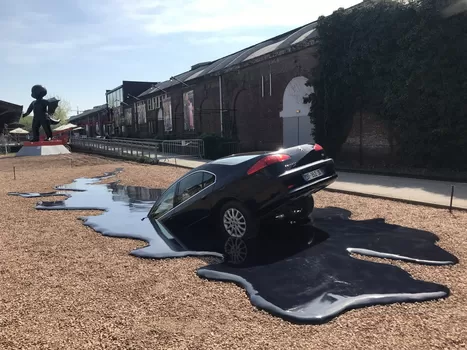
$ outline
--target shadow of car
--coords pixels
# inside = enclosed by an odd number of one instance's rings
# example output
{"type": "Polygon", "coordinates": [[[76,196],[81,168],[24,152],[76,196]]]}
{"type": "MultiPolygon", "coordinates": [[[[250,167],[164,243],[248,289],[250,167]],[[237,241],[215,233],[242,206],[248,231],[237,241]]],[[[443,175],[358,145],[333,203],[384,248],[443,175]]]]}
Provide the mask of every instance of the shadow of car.
{"type": "Polygon", "coordinates": [[[224,238],[254,238],[258,233],[262,223],[270,223],[276,220],[293,224],[307,223],[314,206],[313,194],[330,185],[337,177],[333,159],[327,157],[324,150],[319,144],[305,144],[272,152],[257,152],[236,154],[209,162],[190,171],[171,185],[154,204],[148,215],[150,221],[159,220],[172,232],[182,233],[191,226],[206,220],[216,225],[224,238]]]}

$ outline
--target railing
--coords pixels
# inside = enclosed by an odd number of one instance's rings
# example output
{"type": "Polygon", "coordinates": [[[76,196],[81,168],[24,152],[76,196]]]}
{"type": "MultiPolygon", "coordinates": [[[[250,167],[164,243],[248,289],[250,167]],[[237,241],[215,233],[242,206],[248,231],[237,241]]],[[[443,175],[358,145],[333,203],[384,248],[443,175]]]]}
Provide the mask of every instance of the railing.
{"type": "Polygon", "coordinates": [[[95,153],[121,156],[128,155],[132,156],[152,158],[159,161],[168,162],[173,161],[177,164],[177,159],[183,158],[190,159],[202,159],[204,156],[204,144],[203,140],[196,139],[190,140],[167,140],[159,141],[155,140],[119,139],[87,138],[73,137],[70,140],[71,146],[79,149],[91,151],[95,153]]]}
{"type": "Polygon", "coordinates": [[[125,142],[133,144],[156,144],[160,145],[158,151],[162,154],[184,156],[196,157],[200,158],[204,158],[205,154],[204,149],[204,141],[200,139],[171,140],[140,139],[123,138],[117,137],[109,140],[114,141],[125,142]]]}

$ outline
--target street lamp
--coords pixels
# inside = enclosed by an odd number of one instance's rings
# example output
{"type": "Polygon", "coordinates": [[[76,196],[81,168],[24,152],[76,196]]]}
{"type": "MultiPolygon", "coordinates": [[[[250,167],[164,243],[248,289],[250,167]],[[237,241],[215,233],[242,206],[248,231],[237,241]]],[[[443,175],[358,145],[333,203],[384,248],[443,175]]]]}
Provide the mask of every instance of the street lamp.
{"type": "Polygon", "coordinates": [[[167,93],[167,91],[156,86],[157,85],[152,85],[152,89],[153,88],[157,90],[159,90],[165,93],[167,93]]]}
{"type": "Polygon", "coordinates": [[[189,87],[189,85],[172,76],[171,78],[170,76],[170,80],[173,81],[175,80],[176,81],[186,86],[187,87],[189,87]]]}
{"type": "Polygon", "coordinates": [[[137,100],[139,100],[141,99],[133,95],[128,93],[127,96],[128,99],[130,97],[137,100]]]}
{"type": "Polygon", "coordinates": [[[121,102],[119,103],[123,104],[127,106],[131,106],[130,105],[124,102],[119,100],[115,100],[115,102],[121,102]]]}

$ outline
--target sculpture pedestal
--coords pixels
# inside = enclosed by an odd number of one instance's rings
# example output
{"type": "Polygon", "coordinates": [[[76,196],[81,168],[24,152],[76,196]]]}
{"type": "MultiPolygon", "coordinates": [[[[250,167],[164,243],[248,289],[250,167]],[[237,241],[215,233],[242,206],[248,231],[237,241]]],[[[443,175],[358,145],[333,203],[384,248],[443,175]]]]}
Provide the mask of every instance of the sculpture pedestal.
{"type": "Polygon", "coordinates": [[[51,141],[25,142],[23,143],[23,147],[16,153],[16,157],[27,156],[40,156],[51,155],[68,154],[72,153],[63,145],[63,140],[53,140],[51,141]]]}

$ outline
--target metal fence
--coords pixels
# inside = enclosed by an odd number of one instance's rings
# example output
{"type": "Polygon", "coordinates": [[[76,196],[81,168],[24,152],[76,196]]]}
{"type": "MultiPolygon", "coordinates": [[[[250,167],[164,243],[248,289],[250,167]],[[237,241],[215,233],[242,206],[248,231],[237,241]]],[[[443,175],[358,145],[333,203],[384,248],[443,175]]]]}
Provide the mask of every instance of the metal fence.
{"type": "Polygon", "coordinates": [[[176,163],[176,160],[181,158],[188,159],[202,159],[204,156],[204,144],[203,140],[196,139],[188,140],[162,140],[164,141],[150,140],[124,139],[122,138],[116,139],[90,138],[71,137],[70,142],[71,146],[75,148],[85,150],[104,155],[129,156],[153,158],[159,161],[171,162],[172,161],[176,163]]]}

